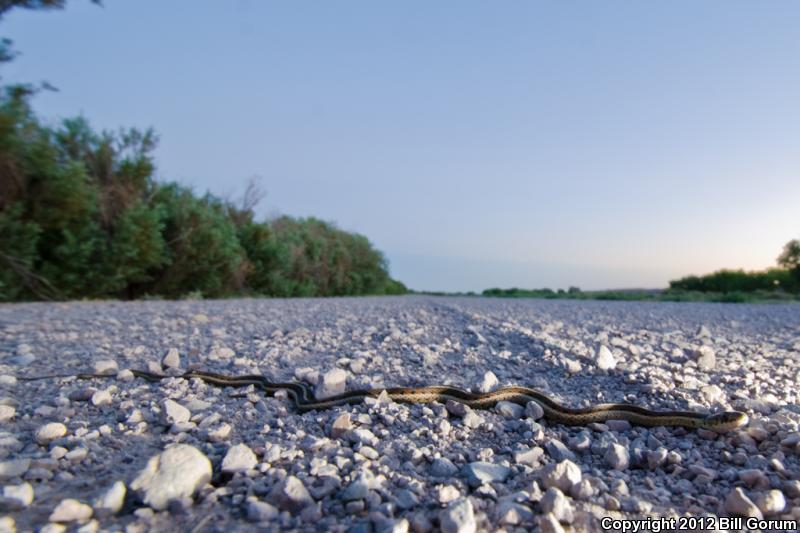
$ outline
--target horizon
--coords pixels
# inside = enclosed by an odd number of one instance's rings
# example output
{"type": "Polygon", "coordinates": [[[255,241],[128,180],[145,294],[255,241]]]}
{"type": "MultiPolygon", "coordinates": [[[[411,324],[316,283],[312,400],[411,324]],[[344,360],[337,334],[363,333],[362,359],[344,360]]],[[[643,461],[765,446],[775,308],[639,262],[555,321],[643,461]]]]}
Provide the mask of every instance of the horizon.
{"type": "Polygon", "coordinates": [[[800,88],[800,37],[794,28],[800,5],[777,3],[768,9],[742,2],[672,3],[668,6],[616,2],[617,10],[597,5],[512,5],[500,9],[476,2],[388,5],[353,2],[346,6],[318,5],[313,11],[291,4],[141,1],[134,5],[107,0],[101,8],[84,1],[53,12],[11,11],[0,23],[20,56],[2,68],[4,82],[50,82],[60,90],[36,95],[33,110],[50,121],[82,114],[97,128],[152,127],[162,139],[155,153],[158,180],[178,182],[222,197],[240,194],[250,176],[260,175],[267,197],[257,210],[258,216],[313,216],[366,236],[389,259],[391,275],[416,291],[479,292],[492,287],[609,289],[666,287],[671,279],[728,269],[758,270],[774,266],[784,244],[800,235],[799,180],[800,111],[794,100],[800,88]]]}

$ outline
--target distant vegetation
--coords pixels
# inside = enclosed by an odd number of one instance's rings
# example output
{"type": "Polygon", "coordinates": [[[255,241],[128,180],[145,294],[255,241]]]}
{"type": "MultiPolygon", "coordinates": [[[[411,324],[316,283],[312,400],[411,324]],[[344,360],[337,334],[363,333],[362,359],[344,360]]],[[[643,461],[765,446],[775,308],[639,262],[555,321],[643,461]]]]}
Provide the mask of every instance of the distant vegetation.
{"type": "Polygon", "coordinates": [[[583,291],[576,287],[571,287],[567,290],[537,289],[524,289],[514,288],[508,289],[492,288],[483,291],[482,296],[521,298],[621,300],[684,301],[747,302],[800,300],[800,240],[791,240],[785,247],[778,259],[779,268],[772,268],[762,271],[746,272],[742,270],[722,270],[702,276],[688,276],[671,282],[668,290],[637,290],[583,291]]]}
{"type": "Polygon", "coordinates": [[[282,296],[319,296],[404,293],[406,287],[389,277],[386,259],[364,236],[345,232],[322,220],[285,217],[263,222],[255,220],[253,209],[261,194],[252,183],[239,203],[222,200],[210,194],[199,196],[177,183],[161,183],[153,180],[154,166],[151,154],[157,142],[152,131],[125,130],[115,133],[93,131],[84,119],[69,119],[52,128],[41,123],[28,104],[29,91],[13,88],[0,98],[0,300],[161,297],[255,295],[282,296]]]}

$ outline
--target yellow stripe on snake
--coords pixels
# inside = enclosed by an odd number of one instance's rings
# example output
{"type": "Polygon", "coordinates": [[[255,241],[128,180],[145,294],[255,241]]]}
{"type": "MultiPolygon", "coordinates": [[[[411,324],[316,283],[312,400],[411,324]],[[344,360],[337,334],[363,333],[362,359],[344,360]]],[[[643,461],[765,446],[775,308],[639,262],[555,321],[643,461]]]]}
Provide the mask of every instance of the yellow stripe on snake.
{"type": "MultiPolygon", "coordinates": [[[[600,404],[584,408],[572,408],[564,406],[539,391],[525,387],[512,386],[487,393],[472,393],[455,387],[439,386],[355,390],[323,399],[316,399],[308,385],[297,382],[272,382],[260,375],[231,376],[209,372],[192,370],[177,376],[186,379],[196,378],[214,386],[227,387],[243,387],[253,385],[271,396],[280,390],[285,390],[290,397],[296,410],[301,413],[363,402],[365,398],[378,398],[383,392],[393,401],[405,403],[423,403],[455,401],[477,409],[489,409],[502,400],[524,406],[529,402],[535,402],[540,405],[547,420],[560,424],[573,426],[612,420],[624,420],[640,426],[675,426],[693,429],[704,429],[722,433],[734,430],[748,424],[748,416],[743,412],[731,411],[709,414],[687,411],[655,411],[631,404],[622,403],[600,404]]],[[[27,381],[43,379],[72,377],[80,379],[113,378],[113,374],[73,374],[21,377],[16,379],[27,381]]],[[[131,370],[135,376],[154,383],[170,377],[142,370],[131,370]]]]}

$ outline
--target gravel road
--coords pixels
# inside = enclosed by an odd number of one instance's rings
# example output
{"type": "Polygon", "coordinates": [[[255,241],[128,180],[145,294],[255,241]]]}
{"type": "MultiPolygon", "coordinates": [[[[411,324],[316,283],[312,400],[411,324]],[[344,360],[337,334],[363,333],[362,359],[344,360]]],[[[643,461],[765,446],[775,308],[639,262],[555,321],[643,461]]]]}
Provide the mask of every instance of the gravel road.
{"type": "Polygon", "coordinates": [[[677,303],[521,300],[415,297],[333,299],[37,303],[0,306],[0,531],[222,531],[271,530],[348,531],[601,531],[606,521],[666,517],[745,517],[775,521],[765,529],[786,530],[800,517],[800,306],[677,303]],[[321,396],[355,388],[449,384],[484,392],[508,385],[530,385],[573,407],[605,402],[631,402],[654,409],[743,410],[751,417],[745,429],[721,435],[678,428],[642,428],[620,421],[570,428],[547,422],[536,407],[503,404],[490,411],[463,409],[456,405],[402,405],[382,400],[299,415],[285,396],[267,397],[252,388],[218,388],[194,379],[171,378],[155,384],[132,376],[129,369],[147,369],[174,375],[193,368],[229,374],[259,373],[277,380],[304,380],[321,396]],[[109,378],[88,380],[69,378],[24,382],[14,376],[83,372],[109,372],[109,378]]]}

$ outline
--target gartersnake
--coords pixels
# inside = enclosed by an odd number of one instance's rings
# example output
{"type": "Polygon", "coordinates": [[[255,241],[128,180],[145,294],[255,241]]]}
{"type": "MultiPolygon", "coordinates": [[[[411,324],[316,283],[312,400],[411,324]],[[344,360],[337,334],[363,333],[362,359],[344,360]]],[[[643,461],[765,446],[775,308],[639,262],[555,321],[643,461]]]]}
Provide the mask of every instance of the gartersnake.
{"type": "MultiPolygon", "coordinates": [[[[524,406],[533,401],[540,405],[547,420],[556,423],[573,426],[612,420],[624,420],[640,426],[677,426],[692,429],[704,429],[722,433],[734,430],[748,423],[748,415],[737,411],[727,411],[714,414],[706,414],[688,411],[656,411],[625,403],[600,404],[583,408],[571,408],[560,404],[541,392],[527,387],[512,386],[485,393],[472,393],[459,388],[447,386],[432,386],[409,388],[366,389],[350,391],[323,399],[316,398],[308,385],[297,382],[272,382],[260,375],[231,376],[202,371],[189,371],[179,376],[166,376],[143,370],[131,370],[134,376],[154,382],[170,377],[196,378],[212,385],[224,387],[243,387],[251,385],[259,388],[269,395],[273,395],[280,390],[285,390],[291,398],[296,410],[301,413],[344,405],[361,403],[366,398],[378,398],[384,391],[390,400],[405,403],[423,403],[455,401],[477,409],[493,408],[501,400],[524,406]]],[[[41,379],[74,377],[80,379],[110,378],[113,374],[72,374],[22,377],[16,379],[28,381],[41,379]]]]}

